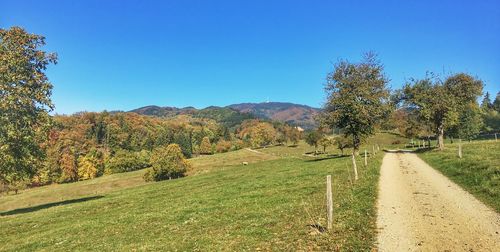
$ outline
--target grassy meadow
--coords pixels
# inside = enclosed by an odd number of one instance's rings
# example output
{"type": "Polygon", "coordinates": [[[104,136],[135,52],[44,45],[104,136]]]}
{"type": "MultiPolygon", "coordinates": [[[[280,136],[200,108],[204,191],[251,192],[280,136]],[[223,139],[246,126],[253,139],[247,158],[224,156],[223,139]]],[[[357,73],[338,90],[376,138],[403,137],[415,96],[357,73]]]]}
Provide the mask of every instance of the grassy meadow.
{"type": "Polygon", "coordinates": [[[447,143],[444,151],[432,150],[420,151],[419,156],[432,166],[471,193],[498,212],[500,212],[500,143],[493,140],[485,140],[483,141],[462,142],[462,148],[463,158],[458,158],[458,144],[456,140],[453,144],[447,143]]]}
{"type": "MultiPolygon", "coordinates": [[[[12,194],[3,196],[0,196],[0,212],[29,207],[47,203],[69,200],[83,196],[94,195],[99,195],[123,189],[146,184],[143,178],[144,170],[112,174],[89,180],[81,181],[75,183],[57,184],[29,189],[23,191],[17,195],[12,194]]],[[[187,172],[189,176],[205,173],[216,170],[222,170],[235,165],[240,164],[244,161],[249,163],[253,163],[277,158],[275,156],[258,153],[243,149],[231,152],[213,155],[196,157],[189,160],[193,167],[187,172]]]]}
{"type": "Polygon", "coordinates": [[[379,169],[383,152],[370,158],[368,167],[362,166],[362,157],[358,158],[359,181],[354,181],[349,157],[326,155],[317,158],[303,157],[297,150],[310,148],[301,142],[293,154],[278,155],[289,147],[271,147],[257,152],[246,150],[200,157],[192,159],[193,169],[186,178],[153,183],[142,182],[142,171],[111,175],[87,181],[36,188],[23,191],[18,195],[0,196],[0,251],[36,250],[53,250],[57,251],[80,250],[174,250],[191,251],[236,250],[372,250],[375,240],[375,207],[379,169]],[[323,232],[326,225],[325,176],[331,173],[333,180],[334,215],[333,230],[323,232]],[[251,163],[243,166],[243,161],[251,163]]]}

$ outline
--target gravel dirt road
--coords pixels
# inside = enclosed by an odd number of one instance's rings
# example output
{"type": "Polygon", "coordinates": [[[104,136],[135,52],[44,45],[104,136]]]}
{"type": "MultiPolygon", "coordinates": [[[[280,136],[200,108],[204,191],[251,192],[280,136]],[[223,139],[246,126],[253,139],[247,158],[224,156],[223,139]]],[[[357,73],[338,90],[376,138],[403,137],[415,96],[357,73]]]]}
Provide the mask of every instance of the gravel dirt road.
{"type": "Polygon", "coordinates": [[[486,206],[443,175],[428,165],[415,154],[411,153],[388,153],[384,156],[381,172],[379,192],[377,226],[378,230],[378,245],[379,251],[500,251],[500,215],[486,206]]]}

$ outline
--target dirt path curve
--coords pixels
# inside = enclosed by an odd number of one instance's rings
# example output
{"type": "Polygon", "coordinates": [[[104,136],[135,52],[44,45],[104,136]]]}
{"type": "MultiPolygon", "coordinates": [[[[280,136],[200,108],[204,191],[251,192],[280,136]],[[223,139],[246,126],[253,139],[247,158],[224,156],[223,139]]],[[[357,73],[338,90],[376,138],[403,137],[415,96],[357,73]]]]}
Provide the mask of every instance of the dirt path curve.
{"type": "Polygon", "coordinates": [[[500,215],[492,210],[428,165],[415,154],[411,153],[386,153],[382,163],[379,190],[377,226],[379,231],[378,238],[379,251],[500,251],[500,215]]]}
{"type": "Polygon", "coordinates": [[[245,148],[245,150],[256,153],[261,154],[265,154],[265,153],[255,150],[254,150],[250,148],[245,148]]]}

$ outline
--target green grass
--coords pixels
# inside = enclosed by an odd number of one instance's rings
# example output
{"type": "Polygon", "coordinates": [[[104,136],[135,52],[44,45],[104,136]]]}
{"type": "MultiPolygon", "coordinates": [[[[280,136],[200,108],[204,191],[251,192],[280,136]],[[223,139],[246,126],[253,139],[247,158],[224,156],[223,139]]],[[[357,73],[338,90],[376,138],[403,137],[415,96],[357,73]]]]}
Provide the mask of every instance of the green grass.
{"type": "Polygon", "coordinates": [[[268,160],[277,159],[278,157],[264,153],[254,152],[244,149],[235,151],[211,155],[205,155],[190,159],[190,163],[192,164],[192,168],[188,172],[188,176],[201,174],[229,168],[232,166],[241,164],[244,162],[251,163],[255,163],[268,160]]]}
{"type": "MultiPolygon", "coordinates": [[[[396,134],[392,133],[383,133],[379,133],[367,139],[367,141],[361,145],[360,149],[360,153],[363,154],[365,148],[369,154],[373,151],[373,146],[379,145],[381,150],[386,147],[395,148],[404,147],[404,145],[410,141],[408,139],[396,134]],[[395,142],[400,142],[400,144],[392,144],[395,142]]],[[[300,157],[305,158],[303,154],[306,153],[310,153],[314,152],[314,147],[307,145],[304,141],[300,141],[297,146],[275,146],[258,149],[258,151],[280,157],[300,157]]],[[[341,155],[341,151],[336,147],[336,143],[334,146],[330,146],[326,148],[327,155],[341,155]]],[[[348,155],[352,153],[352,149],[348,148],[344,150],[344,155],[348,155]]],[[[323,151],[322,147],[318,145],[318,151],[323,151]]]]}
{"type": "MultiPolygon", "coordinates": [[[[146,184],[143,178],[144,170],[132,171],[134,172],[121,173],[103,176],[95,179],[65,184],[56,184],[24,190],[17,195],[8,195],[0,197],[0,211],[7,211],[18,208],[24,208],[49,203],[74,199],[85,196],[100,195],[115,191],[146,184]]],[[[235,165],[242,164],[242,162],[254,163],[266,160],[276,159],[277,157],[265,154],[252,152],[247,150],[239,150],[231,152],[197,157],[189,160],[193,167],[188,172],[188,176],[192,176],[217,170],[223,170],[235,165]]]]}
{"type": "Polygon", "coordinates": [[[191,160],[204,169],[197,175],[169,181],[145,184],[141,182],[131,187],[119,190],[99,191],[88,190],[86,194],[74,194],[74,191],[83,191],[92,184],[104,184],[140,177],[141,171],[104,177],[98,179],[53,187],[38,188],[34,191],[0,198],[0,205],[21,206],[20,202],[52,194],[55,190],[67,199],[46,199],[44,203],[27,207],[1,210],[0,223],[0,250],[10,251],[29,250],[54,250],[58,251],[77,250],[170,250],[193,251],[234,250],[328,250],[369,251],[375,246],[375,205],[381,153],[370,159],[369,166],[364,168],[360,157],[358,161],[360,178],[356,183],[352,181],[353,175],[349,157],[310,159],[290,157],[264,161],[256,159],[276,158],[277,156],[247,152],[220,154],[226,157],[214,155],[191,160]],[[333,176],[334,216],[334,228],[329,232],[318,234],[312,224],[326,225],[325,181],[327,173],[333,176]],[[243,160],[251,163],[245,167],[239,163],[243,160]],[[255,154],[260,157],[248,158],[255,154]]]}
{"type": "Polygon", "coordinates": [[[275,146],[257,149],[257,151],[264,153],[265,153],[279,157],[303,157],[303,154],[308,153],[314,152],[314,147],[307,145],[304,141],[300,141],[296,146],[275,146]]]}
{"type": "Polygon", "coordinates": [[[458,143],[450,144],[446,144],[444,151],[433,150],[420,153],[419,156],[436,169],[440,171],[445,175],[471,193],[498,212],[500,212],[500,142],[490,141],[482,141],[462,142],[463,154],[463,159],[458,159],[458,143]]]}
{"type": "Polygon", "coordinates": [[[381,149],[386,148],[403,148],[406,144],[410,142],[410,140],[398,134],[389,132],[383,132],[375,135],[369,138],[368,139],[365,145],[366,145],[368,149],[366,150],[370,151],[370,148],[374,145],[378,144],[379,145],[381,149]]]}

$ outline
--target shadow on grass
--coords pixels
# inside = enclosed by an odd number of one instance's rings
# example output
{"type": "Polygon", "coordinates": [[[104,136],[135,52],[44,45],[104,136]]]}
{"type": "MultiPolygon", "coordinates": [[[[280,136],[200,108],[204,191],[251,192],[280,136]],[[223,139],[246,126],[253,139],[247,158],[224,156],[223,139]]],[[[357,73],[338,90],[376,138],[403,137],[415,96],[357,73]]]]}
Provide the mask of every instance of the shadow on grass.
{"type": "Polygon", "coordinates": [[[383,131],[380,133],[384,133],[400,137],[404,138],[405,137],[401,134],[395,132],[387,131],[383,131]]]}
{"type": "Polygon", "coordinates": [[[432,147],[428,148],[419,148],[414,151],[414,153],[422,153],[432,151],[436,149],[435,147],[432,147]]]}
{"type": "Polygon", "coordinates": [[[105,196],[97,195],[99,196],[94,196],[75,199],[67,200],[56,202],[30,207],[16,209],[0,213],[0,216],[6,216],[20,214],[38,211],[39,210],[46,209],[52,207],[66,205],[75,203],[79,203],[102,198],[105,196]]]}
{"type": "Polygon", "coordinates": [[[325,157],[310,159],[304,161],[307,162],[315,162],[327,160],[331,159],[335,159],[347,157],[350,157],[350,155],[330,155],[326,157],[325,157]]]}
{"type": "Polygon", "coordinates": [[[408,149],[400,149],[392,150],[384,149],[383,151],[387,153],[422,153],[431,151],[437,148],[433,147],[430,147],[432,148],[426,148],[408,149]]]}
{"type": "Polygon", "coordinates": [[[307,226],[311,228],[315,229],[321,233],[323,233],[327,231],[327,229],[319,224],[308,224],[307,226]]]}

